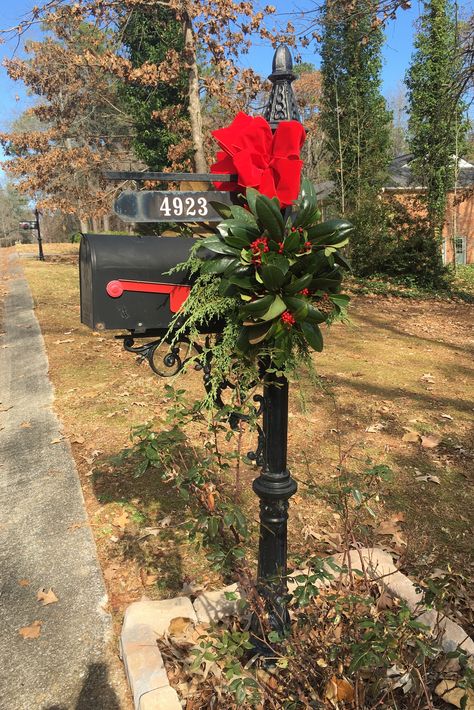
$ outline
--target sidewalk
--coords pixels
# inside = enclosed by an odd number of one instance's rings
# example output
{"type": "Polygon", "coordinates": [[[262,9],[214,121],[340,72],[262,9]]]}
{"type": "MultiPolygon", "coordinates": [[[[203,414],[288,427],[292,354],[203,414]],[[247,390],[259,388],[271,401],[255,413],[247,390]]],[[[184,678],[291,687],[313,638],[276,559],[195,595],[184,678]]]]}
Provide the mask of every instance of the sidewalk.
{"type": "Polygon", "coordinates": [[[120,710],[122,705],[108,677],[107,646],[111,632],[111,619],[103,610],[106,603],[106,594],[75,466],[67,440],[60,440],[59,422],[52,409],[53,393],[48,377],[48,363],[28,284],[23,276],[17,255],[11,253],[2,259],[12,277],[8,282],[3,325],[0,332],[0,709],[5,710],[120,710]],[[43,606],[36,598],[40,588],[53,590],[59,601],[43,606]],[[38,638],[23,638],[19,630],[36,622],[40,622],[38,638]]]}

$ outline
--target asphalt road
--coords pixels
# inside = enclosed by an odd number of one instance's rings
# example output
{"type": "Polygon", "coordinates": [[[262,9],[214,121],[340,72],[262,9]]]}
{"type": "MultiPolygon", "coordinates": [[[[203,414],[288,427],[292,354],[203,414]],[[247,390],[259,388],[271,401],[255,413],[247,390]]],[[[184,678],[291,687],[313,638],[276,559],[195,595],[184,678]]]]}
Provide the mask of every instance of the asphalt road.
{"type": "Polygon", "coordinates": [[[106,603],[106,593],[97,558],[95,545],[87,520],[80,484],[68,441],[61,438],[60,424],[52,408],[53,394],[48,375],[48,363],[38,322],[34,314],[31,295],[16,255],[10,254],[8,268],[13,277],[9,280],[0,345],[0,710],[120,710],[121,704],[108,676],[107,647],[111,632],[111,619],[103,609],[106,603]],[[47,592],[51,587],[59,601],[43,606],[37,599],[37,591],[44,588],[47,592]],[[36,638],[23,638],[19,630],[40,621],[40,635],[36,638]]]}

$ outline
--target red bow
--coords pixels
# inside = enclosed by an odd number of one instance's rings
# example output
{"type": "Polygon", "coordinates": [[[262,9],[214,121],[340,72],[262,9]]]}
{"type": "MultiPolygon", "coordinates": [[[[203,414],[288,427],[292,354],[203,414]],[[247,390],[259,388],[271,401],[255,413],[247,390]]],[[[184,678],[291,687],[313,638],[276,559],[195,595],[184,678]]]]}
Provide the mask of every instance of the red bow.
{"type": "Polygon", "coordinates": [[[220,173],[237,174],[237,182],[214,183],[217,189],[233,191],[241,187],[252,187],[270,198],[277,196],[282,207],[290,205],[298,198],[303,163],[300,159],[300,151],[305,139],[305,131],[302,125],[296,121],[280,122],[274,134],[266,120],[261,117],[252,117],[240,112],[230,126],[211,132],[222,149],[217,154],[217,162],[211,166],[211,173],[220,173]]]}

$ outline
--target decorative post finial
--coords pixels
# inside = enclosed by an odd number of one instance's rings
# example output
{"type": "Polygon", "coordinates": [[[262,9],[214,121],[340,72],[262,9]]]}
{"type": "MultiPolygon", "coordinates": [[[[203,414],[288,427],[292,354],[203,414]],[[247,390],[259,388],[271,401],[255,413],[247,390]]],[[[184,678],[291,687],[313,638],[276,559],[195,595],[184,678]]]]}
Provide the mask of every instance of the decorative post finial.
{"type": "Polygon", "coordinates": [[[281,44],[276,50],[274,56],[272,66],[272,72],[268,78],[273,84],[269,98],[263,113],[263,117],[268,121],[273,130],[275,129],[281,121],[295,120],[301,122],[301,118],[291,84],[298,77],[293,71],[293,63],[290,51],[287,45],[281,44]]]}

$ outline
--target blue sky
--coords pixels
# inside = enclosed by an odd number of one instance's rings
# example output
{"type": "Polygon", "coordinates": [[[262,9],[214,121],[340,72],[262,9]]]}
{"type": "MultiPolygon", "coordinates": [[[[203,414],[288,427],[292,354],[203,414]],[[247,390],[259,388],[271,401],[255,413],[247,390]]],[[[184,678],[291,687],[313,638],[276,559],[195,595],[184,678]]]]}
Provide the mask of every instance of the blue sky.
{"type": "MultiPolygon", "coordinates": [[[[421,10],[422,3],[414,0],[409,11],[399,11],[397,19],[388,26],[386,32],[387,41],[384,50],[383,87],[384,94],[388,97],[396,92],[402,81],[411,56],[414,27],[414,23],[421,10]]],[[[0,66],[0,129],[5,128],[34,100],[26,94],[22,85],[9,79],[4,68],[0,66]]],[[[0,29],[12,26],[36,4],[42,4],[37,0],[0,0],[0,29]]],[[[259,73],[266,74],[270,73],[273,50],[259,41],[253,48],[250,54],[242,58],[242,64],[255,68],[259,73]]],[[[296,2],[287,0],[272,0],[279,14],[286,20],[286,13],[292,10],[304,9],[313,5],[312,0],[297,0],[296,2]]],[[[10,41],[0,45],[0,61],[13,55],[22,56],[22,48],[16,46],[16,41],[10,41]]],[[[319,58],[315,51],[315,47],[305,49],[302,59],[319,65],[319,58]]],[[[40,30],[35,28],[29,37],[37,38],[40,30]]],[[[4,158],[0,150],[0,161],[4,158]]]]}

